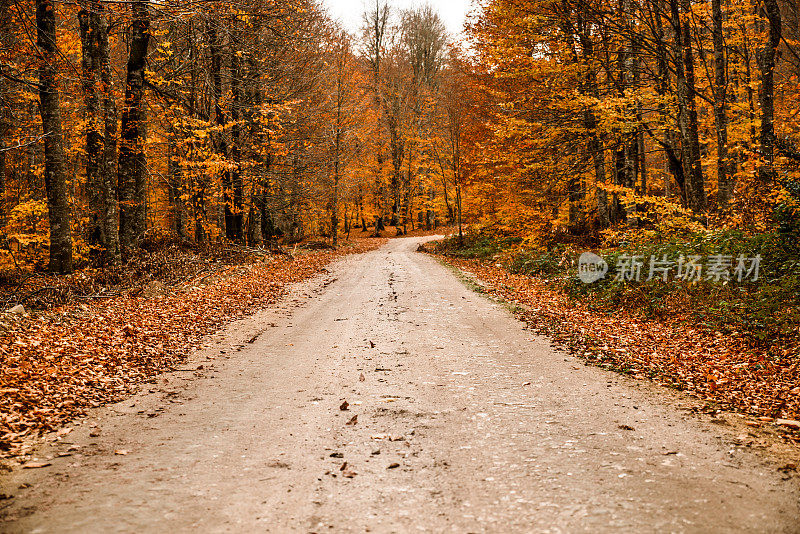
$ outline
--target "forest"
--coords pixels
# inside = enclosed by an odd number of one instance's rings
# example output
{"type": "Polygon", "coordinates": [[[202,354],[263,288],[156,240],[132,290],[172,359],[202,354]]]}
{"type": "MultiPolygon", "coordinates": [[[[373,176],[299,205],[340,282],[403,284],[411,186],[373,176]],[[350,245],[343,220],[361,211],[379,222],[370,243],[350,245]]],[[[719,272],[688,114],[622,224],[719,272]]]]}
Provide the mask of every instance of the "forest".
{"type": "Polygon", "coordinates": [[[777,229],[792,236],[797,227],[798,117],[798,14],[795,2],[657,0],[608,2],[495,0],[475,7],[459,40],[449,34],[431,6],[399,11],[379,1],[365,8],[361,35],[349,35],[314,2],[98,2],[4,2],[0,36],[0,224],[4,229],[0,268],[67,272],[84,267],[120,264],[148,234],[162,233],[199,243],[231,242],[250,245],[323,236],[336,243],[339,235],[391,226],[402,231],[466,222],[519,236],[538,246],[553,242],[615,245],[664,236],[738,229],[750,234],[777,229]]]}
{"type": "Polygon", "coordinates": [[[4,229],[2,269],[43,269],[64,274],[80,268],[120,264],[148,234],[160,233],[199,243],[231,242],[255,246],[278,239],[291,243],[310,236],[325,236],[333,242],[356,226],[431,227],[455,220],[459,194],[459,146],[463,104],[455,100],[464,75],[458,53],[437,14],[429,7],[396,13],[380,3],[364,13],[364,35],[349,36],[313,2],[97,2],[3,3],[0,58],[0,137],[0,224],[4,229]]]}

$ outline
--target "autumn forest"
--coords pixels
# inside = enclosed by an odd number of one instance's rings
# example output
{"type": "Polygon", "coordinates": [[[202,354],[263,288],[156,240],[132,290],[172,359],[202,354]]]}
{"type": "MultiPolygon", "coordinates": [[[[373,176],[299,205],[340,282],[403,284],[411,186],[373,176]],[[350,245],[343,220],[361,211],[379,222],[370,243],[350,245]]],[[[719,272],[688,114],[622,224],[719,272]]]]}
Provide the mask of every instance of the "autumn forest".
{"type": "Polygon", "coordinates": [[[65,273],[85,265],[119,263],[147,232],[165,232],[201,243],[225,240],[256,245],[279,237],[291,242],[313,235],[336,236],[377,223],[407,228],[453,222],[457,210],[460,130],[468,109],[454,99],[466,82],[458,54],[437,15],[429,8],[391,14],[383,4],[364,14],[364,34],[356,38],[341,30],[312,2],[272,2],[243,5],[230,2],[122,3],[93,2],[81,4],[3,5],[2,72],[3,147],[2,220],[19,260],[32,260],[49,248],[49,270],[65,273]]]}
{"type": "Polygon", "coordinates": [[[559,233],[597,237],[602,231],[670,227],[697,231],[714,226],[763,229],[775,222],[775,205],[781,205],[781,220],[792,219],[796,194],[798,95],[797,9],[793,2],[624,1],[618,3],[494,1],[474,10],[461,40],[450,35],[429,6],[401,12],[379,2],[364,11],[362,35],[349,35],[313,3],[152,2],[6,3],[2,8],[0,223],[5,227],[4,267],[16,261],[57,272],[119,262],[147,232],[165,232],[198,242],[231,241],[253,245],[277,238],[291,241],[318,234],[333,240],[354,228],[393,226],[404,230],[463,222],[504,224],[526,237],[559,233]]]}

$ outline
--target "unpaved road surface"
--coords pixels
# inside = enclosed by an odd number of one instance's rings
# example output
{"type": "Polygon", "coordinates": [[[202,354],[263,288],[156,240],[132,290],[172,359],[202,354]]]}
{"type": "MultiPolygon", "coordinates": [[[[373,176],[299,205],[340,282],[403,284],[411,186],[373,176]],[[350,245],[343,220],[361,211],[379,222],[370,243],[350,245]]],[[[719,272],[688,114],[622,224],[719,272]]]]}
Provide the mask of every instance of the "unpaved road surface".
{"type": "Polygon", "coordinates": [[[797,476],[785,476],[767,459],[738,446],[729,429],[693,418],[676,408],[675,394],[595,368],[586,367],[531,334],[503,307],[469,290],[451,271],[415,250],[420,238],[395,239],[380,250],[341,260],[328,274],[296,287],[280,306],[234,324],[217,335],[180,370],[164,376],[149,391],[98,412],[39,456],[54,456],[49,467],[15,472],[0,489],[15,496],[0,503],[6,516],[0,530],[18,532],[538,532],[800,532],[797,476]]]}

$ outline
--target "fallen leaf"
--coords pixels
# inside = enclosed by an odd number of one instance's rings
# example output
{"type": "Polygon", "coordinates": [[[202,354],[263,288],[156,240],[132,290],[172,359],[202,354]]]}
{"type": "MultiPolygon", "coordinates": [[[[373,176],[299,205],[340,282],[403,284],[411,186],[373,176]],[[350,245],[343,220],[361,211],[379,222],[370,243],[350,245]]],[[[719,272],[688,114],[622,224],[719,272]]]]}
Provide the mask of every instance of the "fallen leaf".
{"type": "Polygon", "coordinates": [[[340,411],[344,411],[348,410],[349,406],[349,403],[345,400],[339,407],[340,411]]]}
{"type": "MultiPolygon", "coordinates": [[[[0,394],[9,401],[0,410],[0,421],[14,421],[13,425],[24,432],[6,428],[0,434],[0,459],[19,455],[25,435],[58,429],[81,415],[84,408],[100,406],[128,398],[143,376],[152,376],[178,368],[198,340],[235,319],[272,304],[287,285],[307,279],[323,270],[325,266],[342,255],[374,250],[387,240],[355,239],[353,247],[344,247],[339,251],[310,251],[298,256],[285,258],[265,252],[259,254],[269,258],[251,265],[249,258],[225,275],[225,269],[215,271],[215,280],[199,286],[203,270],[214,263],[211,256],[195,262],[195,252],[143,253],[142,275],[166,286],[176,284],[177,291],[161,292],[153,298],[138,293],[131,299],[126,288],[117,295],[112,291],[105,298],[89,301],[69,298],[66,302],[49,302],[49,295],[81,295],[96,288],[103,295],[106,274],[89,270],[58,278],[45,277],[30,279],[25,288],[36,295],[38,289],[53,284],[58,286],[58,291],[41,293],[44,308],[58,307],[59,313],[38,314],[9,326],[0,337],[0,358],[16,365],[5,365],[0,372],[0,394]]],[[[101,433],[90,429],[95,439],[101,433]]],[[[236,350],[249,346],[243,341],[236,350]]],[[[8,288],[1,284],[0,293],[8,288]]]]}
{"type": "MultiPolygon", "coordinates": [[[[642,321],[635,306],[620,305],[613,316],[588,309],[585,303],[568,297],[562,290],[549,287],[548,280],[512,273],[489,262],[445,256],[438,256],[449,264],[484,281],[487,292],[513,302],[523,304],[530,310],[522,317],[531,329],[550,336],[555,343],[567,346],[588,362],[603,362],[603,366],[615,370],[630,369],[636,376],[649,377],[655,381],[695,392],[714,401],[724,409],[735,409],[753,417],[780,414],[789,420],[799,420],[800,406],[799,368],[790,359],[779,365],[764,365],[765,359],[761,349],[753,346],[737,332],[725,335],[713,330],[685,326],[671,319],[642,321]],[[753,364],[762,367],[760,372],[752,372],[753,364]]],[[[784,350],[784,356],[796,353],[798,345],[794,342],[784,350]]]]}
{"type": "Polygon", "coordinates": [[[347,425],[354,425],[356,424],[358,419],[358,415],[354,415],[346,424],[347,425]]]}
{"type": "Polygon", "coordinates": [[[784,419],[776,419],[775,422],[776,425],[783,426],[796,430],[800,430],[800,421],[796,420],[784,419]]]}
{"type": "Polygon", "coordinates": [[[387,469],[392,469],[396,468],[400,466],[400,464],[396,462],[394,462],[388,465],[387,469]]]}
{"type": "Polygon", "coordinates": [[[50,462],[38,462],[32,461],[22,465],[23,469],[30,469],[41,468],[46,467],[52,465],[50,462]]]}

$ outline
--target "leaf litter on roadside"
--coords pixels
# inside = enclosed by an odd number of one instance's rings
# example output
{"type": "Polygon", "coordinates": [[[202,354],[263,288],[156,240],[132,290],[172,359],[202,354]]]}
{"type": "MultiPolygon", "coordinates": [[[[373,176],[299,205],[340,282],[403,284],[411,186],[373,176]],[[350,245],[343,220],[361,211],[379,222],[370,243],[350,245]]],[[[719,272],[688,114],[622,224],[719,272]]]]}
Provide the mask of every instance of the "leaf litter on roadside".
{"type": "MultiPolygon", "coordinates": [[[[643,320],[621,308],[614,316],[591,311],[585,303],[573,300],[534,277],[510,273],[499,266],[470,259],[443,257],[444,261],[486,282],[483,290],[516,306],[516,312],[532,330],[548,336],[558,345],[566,348],[590,363],[629,374],[637,378],[650,378],[661,384],[684,391],[715,406],[774,421],[789,421],[780,427],[791,432],[787,437],[800,442],[800,365],[792,358],[777,359],[769,357],[745,337],[720,332],[700,326],[665,321],[643,320]]],[[[800,347],[786,347],[787,354],[800,351],[800,347]]]]}
{"type": "Polygon", "coordinates": [[[231,268],[226,276],[220,276],[186,290],[146,297],[126,295],[65,305],[0,326],[0,458],[10,458],[24,453],[23,443],[28,438],[58,429],[91,408],[118,401],[135,392],[141,384],[153,381],[158,374],[174,369],[190,352],[199,346],[203,336],[215,331],[224,324],[276,302],[288,284],[301,281],[323,271],[326,265],[342,254],[362,252],[380,247],[386,240],[356,240],[352,246],[335,251],[315,250],[293,257],[277,256],[263,262],[231,268]]]}

